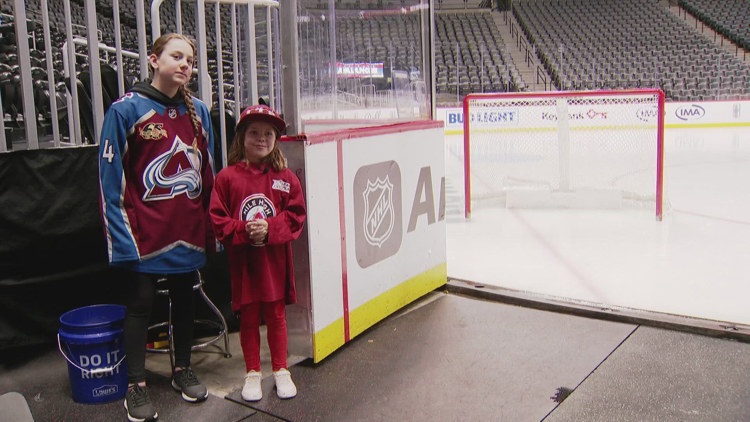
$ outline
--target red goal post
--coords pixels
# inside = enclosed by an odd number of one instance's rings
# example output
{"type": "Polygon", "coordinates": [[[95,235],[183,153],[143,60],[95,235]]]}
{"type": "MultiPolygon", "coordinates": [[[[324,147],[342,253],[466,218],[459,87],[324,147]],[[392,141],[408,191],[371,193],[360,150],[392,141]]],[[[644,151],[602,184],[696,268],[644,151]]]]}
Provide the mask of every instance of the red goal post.
{"type": "Polygon", "coordinates": [[[664,93],[658,89],[632,89],[624,90],[495,93],[465,95],[463,103],[464,147],[464,187],[465,217],[470,219],[473,205],[490,202],[506,207],[529,208],[596,208],[653,207],[657,220],[661,221],[663,209],[664,93]]]}

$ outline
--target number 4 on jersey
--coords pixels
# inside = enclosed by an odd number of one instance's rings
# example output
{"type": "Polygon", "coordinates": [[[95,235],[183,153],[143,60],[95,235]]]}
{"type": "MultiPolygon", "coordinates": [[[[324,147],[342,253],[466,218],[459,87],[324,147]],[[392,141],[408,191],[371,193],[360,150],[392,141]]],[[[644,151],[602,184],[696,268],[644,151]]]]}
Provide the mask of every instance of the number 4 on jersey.
{"type": "Polygon", "coordinates": [[[105,144],[103,148],[102,158],[106,159],[111,164],[114,157],[112,146],[109,139],[105,139],[105,144]]]}

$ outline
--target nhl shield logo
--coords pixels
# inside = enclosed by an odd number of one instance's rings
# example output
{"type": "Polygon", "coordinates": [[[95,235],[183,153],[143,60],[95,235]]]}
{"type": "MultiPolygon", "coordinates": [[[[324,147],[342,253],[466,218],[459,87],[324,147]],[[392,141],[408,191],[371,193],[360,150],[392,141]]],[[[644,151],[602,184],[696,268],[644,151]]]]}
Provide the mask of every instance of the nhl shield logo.
{"type": "Polygon", "coordinates": [[[385,161],[362,166],[356,172],[353,183],[354,220],[355,248],[357,263],[362,269],[386,260],[397,253],[400,248],[403,236],[403,223],[401,173],[398,164],[394,161],[385,161]]]}
{"type": "Polygon", "coordinates": [[[364,200],[365,211],[363,225],[363,230],[367,243],[374,246],[381,247],[393,232],[394,224],[393,191],[393,185],[390,181],[387,175],[384,180],[377,178],[375,182],[367,180],[367,187],[362,193],[364,200]]]}

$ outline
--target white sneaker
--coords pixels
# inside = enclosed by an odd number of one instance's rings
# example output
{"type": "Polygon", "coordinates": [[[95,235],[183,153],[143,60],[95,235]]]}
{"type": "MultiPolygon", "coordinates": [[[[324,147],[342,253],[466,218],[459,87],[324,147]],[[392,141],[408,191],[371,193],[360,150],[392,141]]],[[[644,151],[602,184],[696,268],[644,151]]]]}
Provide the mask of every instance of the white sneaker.
{"type": "Polygon", "coordinates": [[[287,399],[292,398],[296,396],[297,392],[296,386],[292,380],[290,372],[286,369],[283,368],[273,373],[278,397],[282,399],[287,399]]]}
{"type": "Polygon", "coordinates": [[[241,394],[242,399],[246,401],[258,401],[262,399],[262,390],[261,385],[262,375],[260,372],[252,370],[245,375],[245,382],[241,394]]]}

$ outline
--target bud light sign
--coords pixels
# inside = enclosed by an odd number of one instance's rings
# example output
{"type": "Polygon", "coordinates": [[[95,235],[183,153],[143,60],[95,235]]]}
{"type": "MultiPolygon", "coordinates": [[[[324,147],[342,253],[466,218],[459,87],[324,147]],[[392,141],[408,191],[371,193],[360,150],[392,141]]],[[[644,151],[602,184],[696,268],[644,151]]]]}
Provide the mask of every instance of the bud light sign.
{"type": "Polygon", "coordinates": [[[447,112],[447,123],[450,125],[463,125],[463,113],[461,112],[456,112],[451,111],[447,112]]]}

